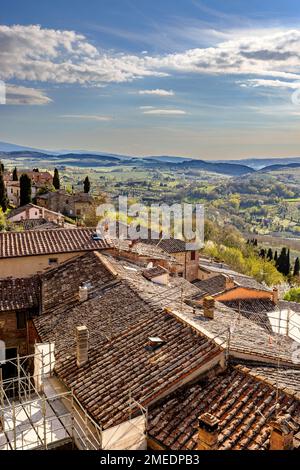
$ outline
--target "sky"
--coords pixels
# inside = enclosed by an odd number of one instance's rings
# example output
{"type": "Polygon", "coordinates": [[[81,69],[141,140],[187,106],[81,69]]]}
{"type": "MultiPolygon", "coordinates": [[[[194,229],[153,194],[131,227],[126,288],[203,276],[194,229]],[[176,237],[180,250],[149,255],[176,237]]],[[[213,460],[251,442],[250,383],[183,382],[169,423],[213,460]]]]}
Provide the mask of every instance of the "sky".
{"type": "Polygon", "coordinates": [[[174,155],[205,159],[227,159],[300,156],[300,2],[296,0],[247,0],[69,0],[36,1],[30,0],[1,0],[0,21],[0,79],[5,84],[6,104],[0,104],[0,141],[53,150],[86,150],[131,155],[174,155]]]}

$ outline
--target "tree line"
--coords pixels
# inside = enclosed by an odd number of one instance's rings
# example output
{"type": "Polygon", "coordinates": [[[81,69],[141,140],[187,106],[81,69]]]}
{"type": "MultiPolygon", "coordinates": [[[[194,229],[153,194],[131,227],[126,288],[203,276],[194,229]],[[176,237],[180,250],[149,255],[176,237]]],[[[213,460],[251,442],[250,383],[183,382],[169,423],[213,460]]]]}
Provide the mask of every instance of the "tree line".
{"type": "MultiPolygon", "coordinates": [[[[277,249],[273,252],[272,248],[266,249],[262,247],[259,251],[259,256],[263,259],[269,261],[273,261],[278,271],[285,276],[293,275],[295,277],[300,277],[300,260],[298,256],[293,265],[290,258],[290,249],[283,247],[279,255],[277,249]]],[[[257,239],[248,239],[246,244],[256,247],[259,245],[257,239]]]]}

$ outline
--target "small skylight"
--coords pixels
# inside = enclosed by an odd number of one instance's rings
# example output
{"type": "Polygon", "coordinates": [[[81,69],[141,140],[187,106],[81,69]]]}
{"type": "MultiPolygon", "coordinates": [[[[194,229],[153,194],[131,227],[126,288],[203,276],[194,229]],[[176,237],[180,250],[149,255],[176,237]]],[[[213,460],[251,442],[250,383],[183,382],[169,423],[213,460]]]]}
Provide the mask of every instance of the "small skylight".
{"type": "Polygon", "coordinates": [[[150,351],[154,351],[159,348],[165,344],[165,340],[157,336],[158,337],[154,336],[152,337],[148,337],[148,342],[146,346],[146,349],[150,351]]]}

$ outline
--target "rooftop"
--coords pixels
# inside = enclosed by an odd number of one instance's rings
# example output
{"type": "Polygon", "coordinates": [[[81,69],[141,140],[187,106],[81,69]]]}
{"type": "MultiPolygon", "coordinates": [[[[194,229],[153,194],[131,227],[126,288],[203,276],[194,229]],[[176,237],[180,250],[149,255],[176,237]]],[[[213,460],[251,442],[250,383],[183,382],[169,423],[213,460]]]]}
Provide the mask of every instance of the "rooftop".
{"type": "Polygon", "coordinates": [[[142,239],[143,243],[146,243],[151,245],[155,245],[159,247],[163,250],[170,254],[188,251],[186,246],[186,242],[182,240],[178,239],[170,238],[171,239],[166,239],[160,238],[162,239],[155,240],[148,238],[150,239],[142,239]]]}
{"type": "MultiPolygon", "coordinates": [[[[228,275],[222,274],[217,274],[209,279],[193,281],[193,283],[203,294],[199,293],[200,297],[207,294],[212,295],[216,295],[222,293],[226,291],[226,282],[229,278],[228,275]]],[[[234,283],[233,289],[240,287],[253,290],[264,291],[271,292],[271,289],[253,279],[253,278],[239,274],[234,275],[230,276],[234,283]]]]}
{"type": "Polygon", "coordinates": [[[146,279],[151,280],[157,277],[165,274],[169,272],[164,268],[160,266],[156,266],[156,267],[149,268],[144,270],[143,273],[143,275],[146,279]]]}
{"type": "Polygon", "coordinates": [[[200,333],[196,332],[170,314],[144,301],[137,292],[123,280],[98,293],[95,297],[61,315],[54,317],[48,314],[33,320],[42,341],[56,341],[56,372],[66,385],[73,390],[76,396],[92,417],[106,429],[128,419],[128,401],[130,392],[133,399],[145,406],[154,401],[182,381],[188,381],[188,376],[203,367],[210,360],[219,361],[222,353],[220,347],[200,333]],[[78,323],[88,325],[90,335],[89,362],[80,368],[76,366],[75,345],[75,327],[78,323]],[[147,347],[150,336],[162,338],[163,342],[159,347],[152,350],[147,347]]]}
{"type": "Polygon", "coordinates": [[[17,310],[24,309],[37,308],[39,304],[40,283],[38,278],[39,277],[35,276],[30,278],[10,278],[0,279],[0,312],[17,310]]]}
{"type": "Polygon", "coordinates": [[[245,367],[230,367],[221,375],[181,388],[157,404],[149,410],[149,419],[148,430],[149,436],[167,449],[176,450],[196,450],[198,439],[198,417],[204,413],[209,413],[220,420],[219,429],[218,450],[259,450],[268,449],[269,445],[270,430],[269,423],[275,417],[276,403],[278,404],[277,410],[281,414],[288,414],[290,422],[300,431],[300,396],[294,397],[280,390],[278,396],[274,387],[254,377],[245,367]]]}
{"type": "Polygon", "coordinates": [[[130,252],[137,255],[142,258],[144,257],[149,258],[155,260],[165,260],[171,262],[176,262],[176,259],[168,253],[165,252],[160,246],[150,245],[141,241],[137,240],[133,243],[129,240],[115,239],[110,239],[111,243],[115,249],[120,250],[120,255],[122,251],[126,252],[130,252]]]}
{"type": "Polygon", "coordinates": [[[105,240],[94,240],[92,237],[94,233],[93,229],[60,229],[56,230],[35,231],[17,232],[0,232],[0,258],[11,258],[25,256],[43,255],[47,254],[62,253],[86,251],[107,249],[109,246],[105,240]]]}

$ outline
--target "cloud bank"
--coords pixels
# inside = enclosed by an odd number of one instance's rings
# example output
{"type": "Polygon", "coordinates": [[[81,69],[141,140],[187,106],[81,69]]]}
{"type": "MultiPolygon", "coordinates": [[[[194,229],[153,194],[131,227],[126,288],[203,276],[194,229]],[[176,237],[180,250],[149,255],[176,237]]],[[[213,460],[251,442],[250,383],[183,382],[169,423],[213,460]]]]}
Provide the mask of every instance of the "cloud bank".
{"type": "MultiPolygon", "coordinates": [[[[20,25],[9,26],[1,25],[0,30],[0,79],[88,85],[98,86],[111,82],[122,83],[145,77],[160,77],[175,73],[250,75],[269,78],[273,81],[249,82],[253,86],[279,86],[281,83],[273,80],[289,80],[291,84],[300,79],[300,30],[296,29],[277,31],[257,35],[245,32],[245,36],[235,36],[212,47],[196,48],[179,53],[151,56],[144,54],[137,55],[107,52],[89,42],[85,36],[74,31],[47,29],[37,25],[24,26],[20,25]]],[[[154,95],[167,96],[171,91],[157,89],[144,91],[154,95]]]]}

